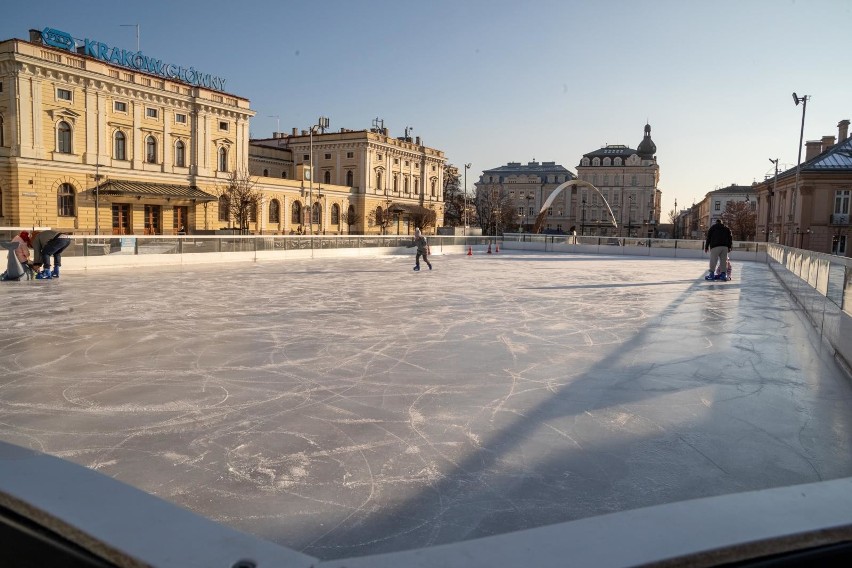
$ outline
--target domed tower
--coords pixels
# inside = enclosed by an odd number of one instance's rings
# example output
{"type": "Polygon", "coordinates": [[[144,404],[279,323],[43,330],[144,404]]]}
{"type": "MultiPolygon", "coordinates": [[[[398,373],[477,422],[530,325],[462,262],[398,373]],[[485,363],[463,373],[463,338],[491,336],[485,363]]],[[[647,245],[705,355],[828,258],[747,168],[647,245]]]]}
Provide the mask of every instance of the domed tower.
{"type": "Polygon", "coordinates": [[[649,124],[646,124],[644,128],[644,138],[637,148],[637,155],[643,160],[653,160],[657,149],[651,138],[651,128],[649,124]]]}

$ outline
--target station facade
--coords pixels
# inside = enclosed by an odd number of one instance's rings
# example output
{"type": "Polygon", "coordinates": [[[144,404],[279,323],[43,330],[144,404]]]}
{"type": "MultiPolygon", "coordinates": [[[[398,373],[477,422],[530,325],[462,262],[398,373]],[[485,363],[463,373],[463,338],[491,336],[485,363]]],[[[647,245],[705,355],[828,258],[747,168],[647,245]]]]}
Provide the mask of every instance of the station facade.
{"type": "Polygon", "coordinates": [[[420,145],[418,140],[390,137],[385,129],[280,135],[251,142],[249,123],[255,114],[246,98],[227,93],[227,79],[87,38],[79,41],[63,30],[30,30],[29,40],[11,39],[0,42],[0,226],[49,227],[72,234],[157,235],[183,232],[210,233],[233,227],[233,220],[219,204],[235,172],[246,172],[261,196],[251,215],[249,230],[254,233],[374,234],[385,231],[389,210],[408,227],[417,212],[432,211],[438,225],[443,221],[443,152],[420,145]],[[314,155],[313,180],[307,156],[314,155]]]}

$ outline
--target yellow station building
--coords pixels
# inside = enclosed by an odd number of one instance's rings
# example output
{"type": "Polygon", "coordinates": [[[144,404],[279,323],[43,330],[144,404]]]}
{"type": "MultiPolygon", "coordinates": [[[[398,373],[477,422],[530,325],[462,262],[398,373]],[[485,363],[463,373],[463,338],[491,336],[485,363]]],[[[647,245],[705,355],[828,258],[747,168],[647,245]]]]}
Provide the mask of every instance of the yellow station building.
{"type": "Polygon", "coordinates": [[[409,221],[424,208],[435,212],[437,226],[443,222],[443,152],[423,146],[407,137],[392,138],[385,129],[327,132],[315,129],[254,141],[250,140],[250,119],[255,115],[247,99],[227,92],[227,80],[207,72],[90,39],[76,39],[62,29],[30,30],[29,40],[11,39],[0,42],[0,226],[45,226],[75,234],[130,235],[174,234],[185,228],[190,233],[210,233],[234,226],[227,211],[218,204],[235,171],[247,173],[261,197],[252,212],[249,229],[254,233],[373,234],[388,231],[387,214],[394,214],[397,221],[390,232],[413,230],[409,221]]]}

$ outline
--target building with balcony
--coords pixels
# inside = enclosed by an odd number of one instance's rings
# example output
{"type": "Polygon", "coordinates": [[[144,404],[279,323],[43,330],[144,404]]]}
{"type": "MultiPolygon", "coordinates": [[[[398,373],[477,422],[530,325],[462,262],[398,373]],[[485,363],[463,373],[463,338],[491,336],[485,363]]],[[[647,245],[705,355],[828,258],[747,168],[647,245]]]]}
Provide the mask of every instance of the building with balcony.
{"type": "Polygon", "coordinates": [[[332,132],[292,129],[290,134],[274,133],[272,138],[255,139],[250,142],[249,170],[264,194],[267,203],[277,200],[285,214],[281,224],[266,223],[262,229],[275,231],[341,234],[347,233],[376,234],[388,231],[409,234],[427,217],[433,218],[431,231],[443,223],[444,199],[444,152],[421,144],[421,137],[391,137],[386,127],[367,130],[352,130],[344,128],[332,132]],[[300,212],[309,207],[311,212],[309,224],[300,212]]]}
{"type": "Polygon", "coordinates": [[[660,219],[661,207],[661,192],[658,188],[659,172],[656,156],[656,146],[651,138],[651,127],[646,123],[643,139],[635,150],[624,145],[608,145],[583,155],[577,170],[577,177],[592,184],[600,190],[601,194],[587,188],[580,188],[578,197],[581,213],[578,226],[583,234],[607,236],[654,236],[660,219]],[[618,226],[611,225],[613,215],[618,226]]]}
{"type": "Polygon", "coordinates": [[[753,189],[758,201],[758,214],[757,223],[759,240],[843,256],[850,256],[852,231],[852,140],[849,136],[849,119],[838,122],[838,136],[823,136],[820,140],[806,141],[806,155],[801,165],[778,173],[755,185],[753,189]]]}

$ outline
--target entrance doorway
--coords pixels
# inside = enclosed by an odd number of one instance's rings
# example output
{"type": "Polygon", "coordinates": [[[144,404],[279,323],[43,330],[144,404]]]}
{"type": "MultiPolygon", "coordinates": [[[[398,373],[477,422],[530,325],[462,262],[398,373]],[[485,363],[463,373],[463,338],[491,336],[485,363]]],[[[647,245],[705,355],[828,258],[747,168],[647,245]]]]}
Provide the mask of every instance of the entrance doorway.
{"type": "Polygon", "coordinates": [[[114,203],[112,206],[112,235],[123,235],[132,234],[131,218],[130,214],[131,208],[129,204],[114,203]]]}
{"type": "Polygon", "coordinates": [[[173,209],[173,226],[174,234],[185,234],[188,229],[188,207],[184,206],[175,206],[173,209]]]}
{"type": "Polygon", "coordinates": [[[161,206],[157,205],[144,205],[144,235],[154,235],[161,234],[161,206]]]}

